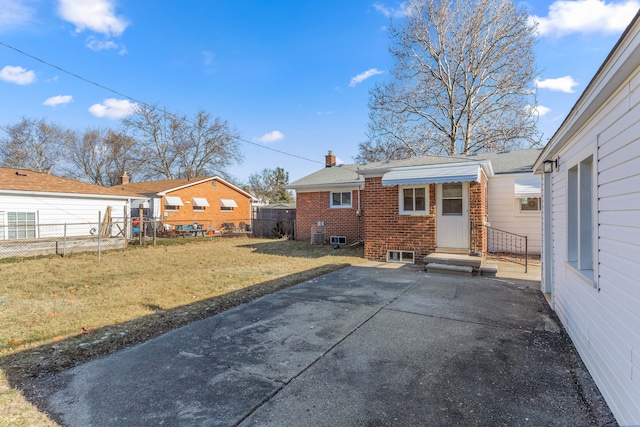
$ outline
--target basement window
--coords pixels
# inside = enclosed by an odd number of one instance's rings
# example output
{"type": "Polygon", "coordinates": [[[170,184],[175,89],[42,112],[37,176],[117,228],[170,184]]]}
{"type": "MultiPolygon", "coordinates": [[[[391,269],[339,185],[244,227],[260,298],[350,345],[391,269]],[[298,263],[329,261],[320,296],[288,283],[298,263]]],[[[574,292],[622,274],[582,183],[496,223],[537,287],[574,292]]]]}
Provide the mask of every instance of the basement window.
{"type": "Polygon", "coordinates": [[[343,245],[347,243],[347,241],[346,236],[330,236],[330,244],[334,245],[337,244],[343,245]]]}
{"type": "Polygon", "coordinates": [[[387,262],[392,262],[405,263],[414,264],[414,252],[394,250],[390,250],[387,254],[387,262]]]}

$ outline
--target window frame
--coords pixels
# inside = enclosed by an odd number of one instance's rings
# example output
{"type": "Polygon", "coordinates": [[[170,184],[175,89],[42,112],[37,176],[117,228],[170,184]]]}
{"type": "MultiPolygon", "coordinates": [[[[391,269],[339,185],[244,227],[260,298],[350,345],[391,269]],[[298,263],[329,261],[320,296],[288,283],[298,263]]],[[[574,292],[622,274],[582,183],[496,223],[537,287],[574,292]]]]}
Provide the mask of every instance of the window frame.
{"type": "Polygon", "coordinates": [[[595,159],[596,155],[592,152],[579,156],[579,160],[568,163],[565,176],[567,189],[565,198],[566,206],[567,229],[566,233],[567,241],[566,257],[565,261],[568,266],[586,279],[594,288],[598,288],[597,279],[597,232],[596,227],[597,215],[596,206],[597,196],[595,159]]]}
{"type": "Polygon", "coordinates": [[[330,191],[330,201],[329,199],[330,208],[337,209],[352,208],[353,204],[353,193],[352,189],[347,191],[330,191]],[[334,194],[340,194],[340,205],[334,205],[334,194]],[[349,194],[349,203],[348,205],[344,203],[344,194],[349,194]]]}
{"type": "Polygon", "coordinates": [[[402,185],[398,187],[398,210],[400,215],[424,215],[429,214],[430,206],[430,184],[424,184],[422,185],[402,185]],[[416,202],[415,189],[423,189],[425,193],[425,210],[419,210],[415,209],[416,202]],[[404,194],[405,190],[413,190],[413,203],[412,209],[406,209],[405,204],[405,199],[404,194]]]}
{"type": "Polygon", "coordinates": [[[37,212],[33,211],[4,211],[4,216],[6,223],[6,235],[6,240],[32,239],[37,238],[37,212]],[[21,214],[25,216],[24,222],[22,225],[19,221],[21,220],[17,217],[21,214]],[[10,223],[12,214],[15,219],[15,224],[10,223]],[[21,232],[23,232],[24,236],[20,236],[21,232]],[[32,215],[32,219],[28,217],[32,215]]]}
{"type": "Polygon", "coordinates": [[[526,199],[538,199],[538,209],[534,210],[523,210],[522,208],[523,202],[522,202],[524,198],[517,198],[518,204],[518,213],[524,215],[541,214],[542,210],[542,198],[540,197],[530,197],[526,199]]]}
{"type": "Polygon", "coordinates": [[[387,262],[394,263],[415,264],[415,251],[393,250],[387,250],[387,262]],[[397,253],[399,256],[396,258],[391,256],[392,253],[397,253]],[[407,258],[405,261],[405,255],[409,254],[411,255],[410,260],[407,258]]]}

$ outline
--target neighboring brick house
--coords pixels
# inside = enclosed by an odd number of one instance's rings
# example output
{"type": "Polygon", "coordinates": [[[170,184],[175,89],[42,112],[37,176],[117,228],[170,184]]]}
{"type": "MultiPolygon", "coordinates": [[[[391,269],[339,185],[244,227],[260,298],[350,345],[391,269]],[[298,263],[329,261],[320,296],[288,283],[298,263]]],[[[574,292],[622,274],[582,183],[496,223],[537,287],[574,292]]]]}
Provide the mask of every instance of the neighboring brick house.
{"type": "Polygon", "coordinates": [[[205,228],[212,226],[219,229],[225,224],[233,223],[238,228],[241,224],[250,225],[253,198],[251,194],[217,176],[130,183],[125,175],[120,185],[113,188],[119,188],[129,193],[134,192],[141,196],[137,202],[132,203],[133,216],[137,216],[136,204],[144,206],[144,215],[161,221],[165,224],[178,225],[186,225],[197,223],[205,228]]]}
{"type": "Polygon", "coordinates": [[[415,262],[435,250],[454,252],[487,252],[486,229],[471,224],[488,224],[491,213],[488,194],[490,181],[497,175],[511,177],[511,190],[496,196],[508,199],[509,215],[514,215],[513,206],[520,203],[513,184],[514,176],[534,177],[531,166],[541,151],[535,149],[467,156],[427,156],[403,160],[366,164],[336,165],[333,153],[327,155],[325,168],[292,183],[287,188],[296,190],[297,216],[296,239],[320,243],[348,243],[364,241],[364,252],[367,259],[381,261],[415,262]]]}

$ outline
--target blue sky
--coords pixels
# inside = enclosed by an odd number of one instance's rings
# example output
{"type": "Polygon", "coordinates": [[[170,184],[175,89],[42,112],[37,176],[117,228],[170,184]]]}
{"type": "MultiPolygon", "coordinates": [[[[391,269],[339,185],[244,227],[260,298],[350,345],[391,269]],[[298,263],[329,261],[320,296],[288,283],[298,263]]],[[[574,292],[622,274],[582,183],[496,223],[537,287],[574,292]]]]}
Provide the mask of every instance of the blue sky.
{"type": "MultiPolygon", "coordinates": [[[[81,131],[88,127],[119,127],[119,120],[131,111],[131,98],[189,115],[201,108],[228,121],[247,142],[240,143],[245,156],[243,165],[229,169],[233,176],[244,182],[251,173],[280,166],[289,172],[292,181],[323,167],[326,152],[332,149],[342,163],[351,163],[359,142],[364,141],[368,117],[368,92],[372,85],[387,78],[391,65],[386,28],[390,19],[402,19],[403,3],[391,0],[260,1],[236,0],[185,1],[119,0],[0,0],[0,65],[0,126],[16,123],[23,117],[41,118],[81,131]],[[5,46],[7,45],[110,89],[116,93],[77,78],[5,46]]],[[[539,126],[547,140],[556,130],[640,6],[640,0],[532,0],[521,3],[540,24],[540,34],[536,50],[540,75],[538,80],[539,126]]]]}

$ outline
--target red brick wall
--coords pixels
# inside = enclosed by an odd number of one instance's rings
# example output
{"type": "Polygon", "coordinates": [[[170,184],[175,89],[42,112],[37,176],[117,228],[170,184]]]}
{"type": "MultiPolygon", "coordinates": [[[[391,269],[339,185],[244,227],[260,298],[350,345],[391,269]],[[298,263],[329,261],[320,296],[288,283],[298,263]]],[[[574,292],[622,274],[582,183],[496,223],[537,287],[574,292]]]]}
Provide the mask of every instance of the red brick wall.
{"type": "Polygon", "coordinates": [[[177,211],[165,211],[164,200],[161,201],[161,216],[164,222],[175,225],[180,224],[190,224],[197,222],[207,228],[211,224],[219,229],[223,223],[234,223],[237,227],[242,222],[248,225],[251,224],[251,213],[250,198],[243,194],[219,181],[215,180],[216,184],[214,188],[211,181],[207,181],[199,184],[194,185],[172,192],[166,195],[173,196],[179,196],[182,200],[185,206],[180,206],[177,211]],[[193,210],[193,197],[206,198],[210,206],[204,208],[204,211],[193,210]],[[234,199],[238,206],[231,211],[222,211],[220,205],[220,199],[234,199]],[[166,212],[168,215],[165,219],[163,215],[166,212]]]}
{"type": "Polygon", "coordinates": [[[296,195],[296,239],[311,241],[312,231],[317,229],[317,223],[323,220],[325,224],[324,229],[327,244],[330,236],[346,236],[348,244],[363,239],[363,219],[356,214],[358,206],[358,190],[352,190],[352,208],[330,208],[330,191],[316,192],[298,192],[296,195]]]}
{"type": "Polygon", "coordinates": [[[470,222],[475,225],[471,231],[476,235],[471,237],[472,241],[472,248],[470,249],[480,252],[486,252],[487,248],[487,244],[486,229],[480,225],[485,224],[488,220],[488,205],[487,178],[482,172],[481,177],[481,182],[470,182],[470,197],[469,201],[470,205],[470,222]]]}
{"type": "MultiPolygon", "coordinates": [[[[429,185],[429,215],[399,215],[398,186],[382,186],[382,178],[377,178],[366,178],[364,188],[361,192],[362,217],[358,217],[355,213],[357,208],[357,191],[352,191],[353,209],[329,209],[330,192],[297,193],[297,222],[296,227],[297,239],[311,241],[312,230],[316,230],[318,221],[325,221],[325,235],[327,239],[332,235],[347,236],[348,242],[364,239],[364,257],[370,260],[386,262],[388,250],[412,251],[416,263],[422,263],[423,257],[434,251],[436,247],[436,208],[435,185],[429,185]]],[[[487,177],[481,173],[481,183],[471,182],[469,188],[470,220],[482,225],[488,218],[487,177]]],[[[476,250],[486,252],[486,235],[483,227],[476,227],[476,250]]]]}
{"type": "Polygon", "coordinates": [[[362,197],[363,215],[365,222],[365,233],[364,254],[366,259],[385,262],[387,258],[387,250],[413,251],[415,263],[421,263],[424,256],[431,252],[435,249],[435,186],[430,184],[429,205],[429,215],[399,215],[398,197],[398,186],[382,186],[381,178],[366,178],[362,197]]]}

